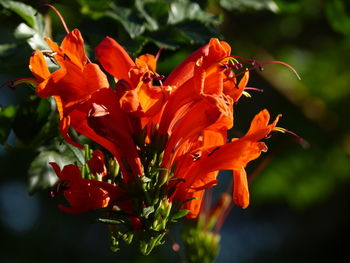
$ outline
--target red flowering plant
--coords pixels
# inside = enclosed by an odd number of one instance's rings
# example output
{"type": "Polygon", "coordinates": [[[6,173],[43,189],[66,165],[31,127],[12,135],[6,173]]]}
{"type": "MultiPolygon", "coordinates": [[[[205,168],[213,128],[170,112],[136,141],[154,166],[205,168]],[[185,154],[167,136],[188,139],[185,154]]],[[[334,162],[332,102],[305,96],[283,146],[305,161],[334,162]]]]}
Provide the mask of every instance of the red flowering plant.
{"type": "MultiPolygon", "coordinates": [[[[84,47],[84,40],[79,30],[68,30],[60,46],[47,37],[48,50],[35,50],[30,59],[29,66],[34,78],[18,80],[15,84],[26,82],[33,85],[38,96],[42,98],[53,97],[57,107],[60,131],[66,142],[78,149],[84,149],[85,161],[82,165],[72,164],[61,167],[55,162],[50,163],[59,179],[52,189],[52,197],[63,194],[68,204],[58,206],[63,212],[76,214],[99,210],[98,221],[107,224],[110,232],[112,250],[118,250],[120,239],[130,244],[134,239],[138,242],[142,253],[147,255],[157,246],[163,243],[163,239],[171,224],[182,218],[198,218],[205,192],[217,184],[219,170],[230,170],[233,175],[233,202],[245,209],[249,204],[248,182],[245,168],[249,162],[258,158],[268,148],[262,140],[272,132],[285,130],[276,126],[280,115],[271,122],[268,110],[263,110],[255,116],[246,135],[228,140],[227,133],[233,126],[233,115],[234,105],[243,94],[247,95],[249,72],[265,64],[231,55],[231,48],[228,43],[214,38],[190,55],[166,77],[157,73],[157,57],[146,53],[133,60],[122,46],[112,38],[106,37],[95,49],[96,57],[102,68],[87,57],[84,47]],[[71,133],[77,133],[90,139],[98,147],[93,151],[88,144],[82,146],[71,133]],[[60,67],[51,72],[47,64],[46,57],[60,67]],[[106,74],[112,75],[114,85],[110,84],[106,74]]],[[[224,209],[213,209],[210,218],[218,217],[218,212],[224,209]]],[[[212,223],[204,223],[206,229],[212,229],[212,223]]],[[[225,208],[229,198],[225,194],[225,208]]]]}

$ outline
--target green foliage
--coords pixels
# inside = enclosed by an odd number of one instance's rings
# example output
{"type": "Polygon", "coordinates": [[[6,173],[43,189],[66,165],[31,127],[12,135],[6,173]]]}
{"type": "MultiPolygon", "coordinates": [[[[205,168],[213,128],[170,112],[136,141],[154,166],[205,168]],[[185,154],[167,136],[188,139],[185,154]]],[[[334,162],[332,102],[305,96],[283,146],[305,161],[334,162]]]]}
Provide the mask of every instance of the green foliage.
{"type": "Polygon", "coordinates": [[[330,21],[330,25],[337,31],[349,37],[350,37],[350,7],[349,3],[347,3],[341,0],[335,0],[331,1],[327,1],[326,4],[326,12],[328,20],[330,21]]]}
{"type": "MultiPolygon", "coordinates": [[[[311,145],[310,150],[292,149],[280,154],[252,184],[251,191],[252,203],[262,203],[285,202],[296,208],[307,208],[323,201],[338,189],[339,185],[350,182],[349,141],[350,124],[348,115],[350,92],[348,85],[350,78],[348,73],[350,20],[348,2],[340,0],[329,1],[315,0],[290,1],[274,0],[214,0],[214,11],[219,12],[218,6],[228,11],[224,34],[237,53],[248,56],[271,55],[294,66],[302,76],[302,82],[294,82],[288,73],[275,67],[273,76],[263,73],[264,78],[277,89],[272,88],[262,81],[257,87],[266,89],[268,95],[254,96],[254,100],[271,95],[269,91],[273,89],[277,98],[270,102],[270,108],[285,115],[280,126],[289,128],[309,140],[311,145]],[[277,13],[266,12],[258,13],[258,9],[277,13]]],[[[80,0],[74,2],[61,0],[62,13],[68,22],[82,29],[88,51],[106,35],[95,31],[106,30],[136,56],[143,50],[154,51],[154,46],[172,49],[193,44],[203,44],[211,37],[219,36],[216,27],[222,20],[222,16],[211,14],[205,10],[205,4],[198,5],[200,1],[180,0],[169,1],[153,0],[140,1],[80,0]],[[69,9],[72,21],[67,19],[63,10],[69,9]]],[[[31,193],[52,186],[57,178],[48,162],[54,161],[61,165],[75,162],[83,164],[85,159],[79,149],[51,140],[58,132],[58,118],[53,100],[30,97],[18,106],[0,107],[0,143],[5,145],[12,128],[18,140],[13,146],[41,149],[29,169],[29,189],[31,193]]],[[[1,13],[0,36],[0,66],[2,72],[11,72],[10,78],[24,76],[19,69],[27,69],[28,59],[32,49],[47,47],[43,39],[46,35],[43,15],[30,6],[18,1],[0,0],[1,13]]],[[[166,210],[159,201],[141,209],[145,218],[155,223],[153,231],[163,228],[163,223],[156,218],[166,210]]],[[[145,254],[162,241],[163,232],[148,233],[147,239],[142,248],[145,254]],[[152,239],[153,247],[147,246],[152,239]]],[[[175,56],[168,51],[167,59],[161,63],[166,70],[172,68],[187,55],[186,50],[175,56]]],[[[128,243],[132,238],[129,231],[111,231],[112,242],[117,250],[120,239],[128,243]]],[[[54,31],[54,38],[58,43],[65,33],[57,18],[52,18],[53,27],[62,31],[54,31]]],[[[169,220],[176,220],[186,215],[188,211],[171,209],[169,220]]],[[[100,222],[117,225],[128,218],[117,216],[113,219],[100,218],[100,222]]],[[[255,111],[250,103],[243,111],[255,111]]],[[[140,184],[150,188],[150,182],[145,181],[140,184]]],[[[191,232],[196,238],[201,234],[191,232]]]]}
{"type": "Polygon", "coordinates": [[[214,231],[202,227],[191,221],[186,221],[184,228],[181,233],[181,238],[184,244],[187,258],[189,263],[211,263],[216,257],[218,253],[220,240],[221,238],[219,234],[214,231]]]}
{"type": "Polygon", "coordinates": [[[11,131],[12,123],[17,111],[17,107],[13,106],[9,106],[7,107],[0,107],[0,144],[4,145],[6,142],[10,132],[11,131]]]}
{"type": "Polygon", "coordinates": [[[54,140],[52,143],[44,147],[41,147],[39,153],[32,162],[29,168],[28,173],[28,190],[30,194],[32,194],[40,190],[46,190],[54,185],[57,181],[57,177],[53,169],[49,163],[54,162],[58,164],[61,168],[68,164],[75,163],[81,163],[83,154],[81,150],[72,147],[66,143],[64,143],[54,140]]]}
{"type": "Polygon", "coordinates": [[[23,3],[22,2],[6,0],[0,0],[0,5],[9,10],[15,13],[21,17],[26,23],[20,23],[15,30],[14,35],[18,40],[24,39],[29,44],[32,49],[42,49],[47,47],[46,42],[44,42],[45,32],[45,28],[43,16],[36,10],[30,6],[23,3]]]}
{"type": "Polygon", "coordinates": [[[279,10],[278,6],[277,5],[274,0],[220,0],[220,5],[225,9],[226,9],[230,11],[235,10],[242,11],[246,11],[251,10],[249,11],[256,10],[268,10],[274,12],[278,12],[279,10]]]}
{"type": "Polygon", "coordinates": [[[170,49],[178,48],[182,44],[204,44],[211,37],[218,35],[218,31],[214,27],[222,21],[219,17],[211,14],[203,10],[199,4],[186,0],[173,0],[169,1],[159,0],[151,0],[143,1],[139,0],[124,2],[99,1],[97,6],[95,1],[81,0],[80,2],[82,13],[96,20],[108,17],[120,24],[118,33],[119,41],[123,42],[128,50],[135,54],[139,53],[141,47],[147,43],[152,43],[159,47],[164,47],[170,49]]]}
{"type": "Polygon", "coordinates": [[[19,106],[18,110],[13,122],[13,129],[15,134],[19,140],[23,143],[27,145],[38,146],[46,142],[53,137],[58,135],[57,130],[58,122],[58,118],[56,110],[56,106],[52,98],[50,99],[42,99],[35,96],[31,96],[19,106]]]}

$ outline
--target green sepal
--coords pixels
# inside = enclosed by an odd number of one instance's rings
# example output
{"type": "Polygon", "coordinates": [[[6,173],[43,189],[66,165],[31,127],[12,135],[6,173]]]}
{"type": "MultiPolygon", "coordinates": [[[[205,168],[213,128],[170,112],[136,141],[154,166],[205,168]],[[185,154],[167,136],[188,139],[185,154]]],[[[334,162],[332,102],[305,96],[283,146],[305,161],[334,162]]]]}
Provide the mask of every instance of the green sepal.
{"type": "Polygon", "coordinates": [[[190,211],[191,210],[186,209],[182,209],[178,211],[171,216],[171,220],[176,220],[181,218],[187,215],[190,211]]]}

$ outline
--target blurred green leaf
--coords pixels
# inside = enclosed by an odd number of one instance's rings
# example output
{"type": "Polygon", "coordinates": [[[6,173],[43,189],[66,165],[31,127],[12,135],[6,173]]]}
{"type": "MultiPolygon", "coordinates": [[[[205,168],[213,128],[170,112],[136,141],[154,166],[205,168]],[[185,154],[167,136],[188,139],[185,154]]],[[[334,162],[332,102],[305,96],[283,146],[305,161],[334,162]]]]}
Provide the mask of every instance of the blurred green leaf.
{"type": "Polygon", "coordinates": [[[23,2],[7,0],[0,0],[0,4],[5,8],[10,10],[16,13],[25,20],[28,25],[36,30],[40,32],[43,32],[44,28],[42,27],[43,25],[42,21],[42,16],[37,13],[37,11],[30,6],[23,3],[23,2]]]}
{"type": "Polygon", "coordinates": [[[106,11],[105,15],[120,22],[125,30],[129,34],[131,38],[136,38],[134,37],[139,36],[145,31],[145,27],[142,21],[132,9],[130,8],[123,7],[112,4],[111,6],[111,10],[106,11]]]}
{"type": "Polygon", "coordinates": [[[6,56],[14,50],[17,46],[16,44],[12,43],[10,44],[1,44],[0,47],[0,57],[5,56],[6,56]]]}
{"type": "Polygon", "coordinates": [[[172,221],[173,220],[176,220],[181,218],[188,214],[190,210],[186,209],[181,209],[171,216],[172,221]]]}
{"type": "Polygon", "coordinates": [[[235,10],[243,11],[252,10],[268,10],[275,13],[279,11],[279,9],[275,1],[271,0],[220,0],[220,5],[225,9],[230,11],[235,10]]]}
{"type": "Polygon", "coordinates": [[[61,168],[63,164],[62,156],[58,153],[54,151],[43,151],[34,159],[30,166],[28,170],[28,190],[31,195],[38,190],[45,190],[53,186],[56,181],[57,181],[57,177],[53,169],[49,163],[54,162],[58,164],[61,168]]]}
{"type": "Polygon", "coordinates": [[[312,144],[310,150],[299,152],[295,155],[295,151],[284,154],[283,158],[278,158],[258,176],[251,187],[254,203],[279,201],[284,200],[293,207],[299,209],[304,209],[324,200],[336,189],[336,182],[342,182],[350,179],[350,166],[348,165],[349,159],[342,150],[336,146],[324,147],[312,144]]]}
{"type": "Polygon", "coordinates": [[[8,106],[6,107],[0,107],[0,144],[5,144],[7,140],[9,134],[11,130],[13,120],[16,115],[17,107],[15,106],[8,106]]]}
{"type": "Polygon", "coordinates": [[[180,45],[193,43],[202,44],[210,38],[219,35],[214,26],[219,24],[222,20],[220,16],[214,15],[206,11],[197,3],[187,0],[173,0],[169,1],[159,0],[138,0],[127,2],[114,2],[101,0],[99,5],[90,0],[79,0],[83,13],[91,17],[96,20],[108,18],[113,20],[121,25],[116,27],[118,38],[130,52],[137,55],[147,43],[154,43],[156,46],[171,49],[177,49],[180,45]]]}
{"type": "Polygon", "coordinates": [[[130,55],[133,57],[137,57],[138,54],[140,54],[145,45],[150,41],[150,39],[146,37],[142,36],[138,36],[131,40],[126,43],[125,42],[125,47],[130,55]]]}
{"type": "Polygon", "coordinates": [[[13,125],[14,132],[19,139],[26,144],[31,145],[39,145],[43,142],[57,135],[58,117],[56,111],[56,107],[54,102],[52,100],[54,99],[45,99],[39,98],[35,96],[31,96],[30,98],[19,106],[13,125]]]}
{"type": "Polygon", "coordinates": [[[78,164],[79,165],[81,166],[85,164],[85,161],[84,152],[80,149],[76,147],[71,145],[72,144],[65,143],[65,145],[67,148],[67,150],[71,151],[74,157],[74,160],[76,160],[78,164]]]}
{"type": "Polygon", "coordinates": [[[62,143],[57,140],[53,140],[51,144],[45,146],[40,148],[41,150],[39,154],[35,158],[32,162],[29,168],[28,173],[28,190],[30,195],[39,190],[45,190],[53,186],[56,181],[57,181],[57,177],[53,169],[49,163],[54,162],[58,164],[62,168],[66,165],[74,163],[81,165],[84,163],[83,151],[66,143],[62,143]]]}
{"type": "Polygon", "coordinates": [[[350,35],[350,10],[348,11],[347,11],[345,2],[341,0],[334,0],[332,1],[327,1],[326,4],[326,14],[331,26],[337,31],[349,37],[350,35]]]}
{"type": "Polygon", "coordinates": [[[222,20],[218,17],[217,17],[210,13],[203,11],[199,5],[199,4],[192,2],[188,0],[178,0],[176,1],[172,1],[170,5],[169,14],[169,18],[168,22],[171,24],[176,24],[185,21],[185,20],[190,21],[194,20],[199,21],[205,24],[219,24],[222,20]]]}
{"type": "Polygon", "coordinates": [[[182,34],[192,43],[206,44],[209,40],[210,38],[219,33],[216,33],[216,34],[207,27],[201,23],[197,21],[183,21],[185,22],[174,25],[174,27],[181,31],[182,34]]]}
{"type": "Polygon", "coordinates": [[[9,10],[10,10],[20,16],[27,24],[21,23],[16,29],[14,33],[15,37],[19,39],[27,39],[27,43],[29,44],[32,49],[42,49],[47,48],[47,43],[43,40],[45,36],[45,26],[43,16],[30,6],[23,3],[22,2],[6,0],[0,0],[0,5],[9,10]]]}
{"type": "Polygon", "coordinates": [[[147,23],[147,27],[150,31],[154,31],[160,29],[158,28],[167,22],[167,20],[166,22],[168,15],[168,6],[166,2],[163,2],[155,0],[141,1],[143,0],[136,0],[135,2],[135,6],[136,8],[147,23]]]}

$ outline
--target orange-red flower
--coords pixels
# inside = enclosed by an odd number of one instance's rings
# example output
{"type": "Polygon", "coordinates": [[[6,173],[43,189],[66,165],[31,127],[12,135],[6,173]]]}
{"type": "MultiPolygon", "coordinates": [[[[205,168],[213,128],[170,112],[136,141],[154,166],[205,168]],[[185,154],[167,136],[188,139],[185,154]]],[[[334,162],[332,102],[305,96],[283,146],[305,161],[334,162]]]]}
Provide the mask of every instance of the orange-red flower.
{"type": "MultiPolygon", "coordinates": [[[[77,146],[68,136],[68,128],[73,127],[76,131],[93,140],[111,152],[120,165],[126,189],[133,184],[136,176],[143,176],[148,170],[154,154],[163,154],[156,165],[166,169],[172,174],[173,178],[184,181],[168,182],[168,189],[176,188],[173,195],[168,196],[170,200],[177,199],[185,202],[184,207],[190,210],[188,217],[197,217],[205,189],[212,187],[217,183],[218,170],[233,170],[234,184],[233,201],[244,208],[249,205],[249,193],[245,167],[251,161],[259,157],[268,148],[260,140],[270,133],[277,123],[278,118],[269,125],[269,114],[266,109],[256,115],[247,134],[241,138],[227,142],[227,132],[233,125],[233,107],[244,91],[249,78],[249,70],[243,70],[236,74],[241,65],[230,53],[232,48],[225,42],[213,39],[206,45],[194,52],[176,68],[162,84],[162,77],[156,71],[156,57],[148,54],[138,57],[134,62],[123,48],[112,38],[106,37],[95,49],[96,55],[103,68],[115,78],[115,90],[109,87],[106,77],[96,64],[91,63],[87,58],[83,46],[84,42],[78,30],[74,30],[66,36],[60,47],[55,43],[46,39],[60,68],[51,74],[48,69],[42,52],[36,52],[30,62],[30,67],[39,84],[36,89],[39,97],[55,96],[61,119],[61,130],[67,141],[77,146]],[[237,75],[243,76],[238,80],[237,75]],[[142,152],[145,148],[149,152],[142,152]]],[[[113,198],[105,183],[78,178],[79,170],[76,166],[67,166],[61,171],[53,165],[60,179],[69,183],[70,189],[65,191],[66,198],[74,209],[82,211],[108,206],[113,198]],[[95,196],[95,200],[90,200],[90,196],[95,196]],[[83,198],[88,198],[85,204],[83,198]]],[[[88,163],[94,173],[106,175],[103,156],[96,151],[88,163]]]]}
{"type": "Polygon", "coordinates": [[[73,164],[65,166],[62,171],[56,163],[50,163],[59,178],[59,184],[63,184],[63,192],[66,199],[70,205],[70,208],[62,205],[58,206],[62,211],[75,214],[82,213],[97,209],[106,207],[120,198],[125,192],[118,187],[108,183],[95,180],[83,179],[79,168],[73,164]]]}
{"type": "Polygon", "coordinates": [[[94,92],[103,88],[108,88],[109,85],[106,77],[97,64],[90,63],[85,53],[84,46],[84,41],[79,30],[75,29],[68,34],[64,39],[60,47],[49,39],[45,39],[50,47],[49,55],[53,57],[61,67],[52,73],[50,73],[42,51],[38,51],[34,52],[30,60],[30,69],[35,77],[38,84],[36,88],[37,94],[41,97],[47,97],[54,96],[60,116],[61,122],[61,130],[63,135],[68,142],[79,147],[79,145],[70,139],[68,132],[70,121],[69,112],[76,107],[76,105],[88,99],[94,92]]]}
{"type": "Polygon", "coordinates": [[[227,132],[233,125],[233,105],[240,97],[248,81],[249,71],[245,72],[238,84],[236,76],[232,69],[236,59],[230,56],[230,46],[225,42],[221,42],[214,38],[208,44],[195,52],[175,69],[166,80],[164,84],[173,85],[178,85],[176,89],[169,97],[160,117],[159,130],[160,135],[167,134],[168,138],[165,148],[162,166],[174,172],[174,177],[184,179],[185,183],[178,183],[174,198],[184,201],[192,198],[196,199],[185,203],[185,207],[190,210],[188,217],[197,217],[205,190],[217,183],[216,178],[219,170],[234,170],[234,201],[243,208],[249,204],[249,196],[247,180],[244,168],[251,160],[258,158],[261,152],[267,149],[265,144],[259,141],[271,131],[277,120],[272,125],[267,125],[269,117],[267,110],[263,111],[254,118],[251,128],[243,138],[227,143],[227,132]]]}
{"type": "Polygon", "coordinates": [[[128,172],[129,168],[122,165],[122,169],[126,178],[131,177],[131,173],[135,175],[139,175],[143,172],[136,151],[135,145],[132,139],[132,131],[135,127],[128,116],[119,106],[116,92],[109,88],[107,78],[98,65],[90,62],[85,54],[83,38],[78,30],[73,30],[64,39],[60,47],[49,39],[46,39],[52,51],[52,55],[60,66],[60,68],[52,73],[49,72],[43,53],[38,51],[33,54],[30,61],[30,68],[39,83],[36,89],[38,95],[42,97],[54,96],[61,119],[60,125],[62,134],[68,142],[78,147],[82,147],[68,136],[69,127],[73,127],[77,131],[87,137],[95,141],[107,149],[122,163],[124,158],[131,168],[131,172],[128,172]],[[103,123],[107,121],[110,123],[103,123]]]}
{"type": "MultiPolygon", "coordinates": [[[[258,142],[270,133],[276,125],[279,117],[269,125],[270,116],[267,110],[264,110],[255,116],[247,133],[241,138],[232,140],[232,141],[221,146],[212,147],[199,152],[197,158],[189,165],[179,172],[179,176],[186,180],[183,184],[179,184],[177,189],[176,196],[181,199],[185,200],[203,194],[203,190],[211,186],[216,184],[216,175],[214,172],[220,170],[230,170],[234,172],[234,184],[233,199],[236,204],[244,208],[248,206],[249,202],[249,194],[246,174],[244,168],[249,162],[259,157],[261,153],[268,149],[264,142],[258,142]]],[[[199,211],[201,200],[198,198],[185,204],[191,211],[188,217],[196,217],[199,211]]]]}
{"type": "Polygon", "coordinates": [[[233,103],[240,97],[247,82],[248,76],[248,70],[238,85],[235,76],[231,76],[232,72],[228,72],[226,66],[233,59],[230,55],[230,46],[225,42],[221,42],[216,39],[212,39],[207,45],[195,52],[178,67],[175,70],[176,74],[172,72],[165,82],[170,85],[179,85],[173,93],[168,99],[162,113],[159,125],[159,134],[167,134],[170,136],[164,156],[163,167],[169,167],[176,156],[180,146],[192,137],[202,133],[202,137],[206,145],[216,143],[223,144],[226,140],[226,136],[227,130],[233,126],[233,103]]]}
{"type": "Polygon", "coordinates": [[[137,58],[134,62],[123,48],[113,39],[107,36],[95,49],[96,55],[99,61],[107,72],[114,76],[116,81],[116,91],[118,95],[118,100],[122,109],[127,112],[132,113],[140,118],[141,123],[143,128],[149,122],[151,118],[159,112],[166,100],[167,96],[171,93],[172,89],[170,86],[165,86],[161,85],[157,86],[153,86],[153,80],[161,81],[163,77],[156,73],[156,60],[154,56],[149,54],[143,55],[137,58]]]}
{"type": "Polygon", "coordinates": [[[91,171],[91,172],[94,176],[99,175],[103,178],[104,177],[107,175],[107,169],[105,163],[105,157],[102,151],[99,150],[95,150],[92,155],[92,157],[87,163],[91,171]]]}

